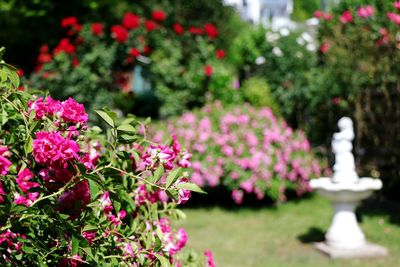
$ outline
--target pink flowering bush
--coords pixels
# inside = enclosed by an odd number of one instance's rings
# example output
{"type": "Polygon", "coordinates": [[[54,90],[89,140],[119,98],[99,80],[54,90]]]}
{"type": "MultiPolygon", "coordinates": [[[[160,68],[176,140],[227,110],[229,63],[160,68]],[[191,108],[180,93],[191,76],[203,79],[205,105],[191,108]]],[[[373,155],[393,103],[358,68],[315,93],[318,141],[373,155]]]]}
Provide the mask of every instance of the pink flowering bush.
{"type": "Polygon", "coordinates": [[[219,186],[226,187],[231,193],[232,198],[237,204],[241,204],[245,195],[253,195],[260,201],[267,197],[275,201],[284,201],[286,190],[294,190],[300,195],[310,190],[308,183],[309,179],[321,175],[321,169],[319,163],[313,156],[309,142],[301,131],[294,131],[282,120],[276,117],[268,107],[259,109],[246,105],[242,107],[228,108],[222,106],[219,101],[206,106],[199,111],[186,113],[180,117],[170,120],[167,125],[159,124],[160,129],[153,138],[158,143],[173,134],[172,145],[179,140],[191,153],[181,150],[182,159],[190,159],[187,165],[192,167],[191,180],[199,186],[208,188],[219,186]]]}
{"type": "Polygon", "coordinates": [[[115,119],[116,115],[108,110],[96,111],[109,127],[104,135],[98,127],[87,128],[88,116],[84,106],[71,98],[61,102],[50,97],[35,97],[30,91],[18,92],[19,80],[14,68],[0,60],[0,126],[0,266],[182,266],[193,262],[179,253],[186,245],[188,237],[184,229],[173,230],[169,220],[182,217],[183,213],[177,209],[177,205],[185,203],[191,197],[191,191],[202,192],[200,188],[191,182],[188,173],[184,168],[189,165],[181,154],[181,145],[176,141],[173,146],[149,144],[144,137],[143,124],[131,116],[118,124],[115,119]]]}

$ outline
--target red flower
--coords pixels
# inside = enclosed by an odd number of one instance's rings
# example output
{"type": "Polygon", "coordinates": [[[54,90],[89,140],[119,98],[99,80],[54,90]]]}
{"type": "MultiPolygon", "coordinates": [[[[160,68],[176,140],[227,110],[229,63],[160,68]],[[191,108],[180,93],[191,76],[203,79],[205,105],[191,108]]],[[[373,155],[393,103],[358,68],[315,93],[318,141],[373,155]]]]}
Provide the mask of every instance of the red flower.
{"type": "Polygon", "coordinates": [[[74,68],[78,66],[80,63],[78,58],[74,57],[72,61],[72,65],[74,68]]]}
{"type": "Polygon", "coordinates": [[[174,23],[173,25],[173,29],[177,35],[182,35],[184,33],[184,29],[182,25],[178,23],[174,23]]]}
{"type": "Polygon", "coordinates": [[[344,11],[342,15],[341,15],[339,19],[341,23],[345,24],[350,23],[353,21],[353,17],[351,13],[351,11],[347,10],[345,11],[344,11]]]}
{"type": "Polygon", "coordinates": [[[207,64],[204,68],[204,72],[207,77],[209,77],[213,74],[213,70],[212,66],[208,65],[207,64]]]}
{"type": "Polygon", "coordinates": [[[166,18],[166,13],[165,15],[164,11],[160,10],[156,10],[152,12],[152,16],[153,20],[158,21],[156,22],[161,22],[165,20],[166,18]]]}
{"type": "Polygon", "coordinates": [[[135,48],[131,48],[129,52],[130,55],[134,57],[136,57],[140,56],[140,54],[139,50],[135,48]]]}
{"type": "Polygon", "coordinates": [[[119,25],[114,25],[116,26],[112,26],[111,30],[112,34],[112,37],[122,44],[125,43],[128,38],[128,32],[123,26],[119,25]]]}
{"type": "Polygon", "coordinates": [[[76,49],[74,45],[72,44],[68,38],[63,38],[59,43],[55,49],[53,50],[54,54],[58,54],[64,52],[68,54],[72,54],[75,53],[75,49],[76,49]]]}
{"type": "Polygon", "coordinates": [[[98,36],[102,35],[103,34],[103,30],[104,28],[103,24],[99,23],[93,23],[91,26],[91,30],[93,34],[93,35],[98,36]]]}
{"type": "Polygon", "coordinates": [[[217,29],[213,24],[207,23],[204,25],[204,29],[209,38],[216,38],[218,35],[219,34],[217,29]]]}
{"type": "Polygon", "coordinates": [[[203,33],[203,29],[199,27],[196,27],[192,26],[189,28],[189,32],[192,34],[197,35],[202,35],[203,33]]]}
{"type": "Polygon", "coordinates": [[[136,15],[132,13],[129,12],[125,14],[123,18],[122,23],[124,27],[130,30],[130,29],[134,29],[138,28],[140,24],[140,20],[139,16],[136,15]]]}
{"type": "Polygon", "coordinates": [[[226,54],[224,50],[220,49],[216,51],[216,57],[219,59],[223,59],[224,58],[226,54]]]}
{"type": "Polygon", "coordinates": [[[75,24],[73,28],[75,32],[80,32],[82,28],[82,25],[80,24],[75,24]]]}
{"type": "Polygon", "coordinates": [[[321,45],[319,50],[323,53],[324,53],[324,54],[328,52],[330,48],[330,44],[327,42],[323,42],[321,45]]]}
{"type": "Polygon", "coordinates": [[[17,72],[18,76],[20,77],[24,76],[24,71],[22,69],[18,69],[17,72]]]}
{"type": "Polygon", "coordinates": [[[90,201],[90,193],[89,184],[87,180],[82,180],[75,185],[72,189],[63,193],[60,197],[57,202],[57,210],[62,213],[70,215],[69,219],[74,220],[79,217],[81,213],[86,207],[90,201]]]}
{"type": "Polygon", "coordinates": [[[68,27],[75,26],[78,22],[76,17],[72,16],[68,17],[67,17],[63,19],[62,18],[61,24],[62,28],[66,28],[68,27]]]}
{"type": "Polygon", "coordinates": [[[154,30],[157,29],[157,25],[154,21],[148,20],[146,20],[145,23],[146,30],[149,32],[154,30]]]}
{"type": "Polygon", "coordinates": [[[143,51],[145,55],[146,54],[147,55],[151,53],[152,52],[152,48],[149,46],[145,46],[143,51]]]}

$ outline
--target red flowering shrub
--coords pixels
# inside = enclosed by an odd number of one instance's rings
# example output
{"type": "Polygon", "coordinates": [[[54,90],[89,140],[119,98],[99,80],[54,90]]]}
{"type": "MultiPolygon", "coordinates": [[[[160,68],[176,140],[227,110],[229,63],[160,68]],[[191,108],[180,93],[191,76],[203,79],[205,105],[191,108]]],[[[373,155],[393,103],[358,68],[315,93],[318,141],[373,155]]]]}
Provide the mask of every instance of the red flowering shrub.
{"type": "Polygon", "coordinates": [[[18,92],[19,78],[15,70],[0,59],[0,108],[1,118],[0,139],[0,266],[98,266],[102,265],[117,266],[180,266],[187,263],[179,253],[186,244],[188,238],[184,228],[175,232],[171,228],[168,217],[179,217],[182,213],[176,209],[176,205],[187,202],[193,191],[201,192],[200,188],[190,182],[188,174],[181,166],[186,167],[179,142],[170,147],[165,145],[148,145],[143,136],[145,127],[133,117],[117,123],[115,114],[107,110],[96,111],[109,127],[105,136],[101,134],[98,127],[88,129],[86,124],[88,119],[84,106],[70,98],[61,102],[48,97],[38,98],[28,92],[18,92]]]}
{"type": "MultiPolygon", "coordinates": [[[[161,104],[160,112],[163,116],[181,112],[185,109],[200,105],[204,102],[206,92],[210,90],[212,80],[218,80],[222,72],[216,69],[223,69],[223,64],[215,62],[224,59],[226,53],[221,49],[215,49],[219,32],[214,23],[207,23],[203,25],[191,26],[172,21],[164,10],[153,10],[150,18],[142,17],[130,12],[126,13],[119,24],[110,27],[104,23],[100,22],[80,24],[77,17],[68,17],[62,20],[62,27],[66,28],[68,37],[62,38],[51,54],[47,45],[43,45],[38,58],[37,72],[29,79],[33,88],[50,88],[52,94],[59,98],[73,97],[84,103],[88,107],[94,106],[98,108],[109,102],[111,94],[119,89],[126,94],[131,94],[144,89],[132,88],[135,84],[130,75],[136,66],[140,66],[152,89],[152,94],[161,104]],[[176,104],[174,109],[164,104],[169,99],[175,99],[176,104]],[[90,85],[85,83],[83,77],[91,77],[90,85]],[[58,88],[67,88],[62,90],[58,88]]],[[[225,82],[226,78],[218,83],[221,90],[230,86],[230,82],[225,82]]],[[[137,108],[138,112],[144,108],[137,108]]],[[[225,74],[230,71],[224,70],[225,74]]]]}

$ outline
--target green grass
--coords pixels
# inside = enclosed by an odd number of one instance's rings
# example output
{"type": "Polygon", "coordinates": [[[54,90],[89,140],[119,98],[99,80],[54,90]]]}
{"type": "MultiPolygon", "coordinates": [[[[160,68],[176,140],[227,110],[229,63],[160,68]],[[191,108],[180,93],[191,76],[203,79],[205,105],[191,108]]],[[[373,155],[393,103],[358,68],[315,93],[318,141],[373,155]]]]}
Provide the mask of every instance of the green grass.
{"type": "Polygon", "coordinates": [[[396,267],[400,266],[400,221],[398,216],[400,212],[398,208],[391,208],[374,205],[364,205],[357,212],[361,219],[360,225],[369,241],[387,247],[390,255],[386,258],[375,259],[332,260],[324,256],[313,248],[312,242],[321,240],[330,223],[331,217],[331,207],[328,201],[320,197],[316,196],[296,202],[288,202],[277,208],[248,208],[232,209],[220,207],[202,208],[188,208],[184,210],[187,215],[187,219],[176,224],[185,227],[189,235],[188,246],[200,252],[209,249],[213,251],[217,267],[286,267],[305,266],[310,267],[341,266],[351,266],[370,267],[375,266],[396,267]]]}

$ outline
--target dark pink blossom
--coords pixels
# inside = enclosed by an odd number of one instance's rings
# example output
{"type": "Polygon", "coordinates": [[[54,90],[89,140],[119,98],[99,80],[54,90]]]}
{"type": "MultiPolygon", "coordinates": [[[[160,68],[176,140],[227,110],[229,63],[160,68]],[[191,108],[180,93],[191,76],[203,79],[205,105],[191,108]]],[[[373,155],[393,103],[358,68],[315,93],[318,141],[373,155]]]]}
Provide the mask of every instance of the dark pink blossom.
{"type": "Polygon", "coordinates": [[[395,1],[393,4],[393,5],[396,9],[400,10],[400,1],[395,1]]]}
{"type": "Polygon", "coordinates": [[[8,148],[4,146],[0,146],[0,175],[6,176],[5,175],[7,174],[12,163],[5,157],[9,154],[8,149],[8,148]]]}
{"type": "Polygon", "coordinates": [[[107,214],[113,211],[113,208],[112,203],[109,196],[109,192],[107,190],[105,193],[101,195],[99,199],[100,203],[101,206],[104,212],[105,213],[107,214]]]}
{"type": "Polygon", "coordinates": [[[391,13],[387,13],[387,16],[389,19],[390,20],[398,25],[400,25],[400,15],[393,12],[389,12],[391,13]]]}
{"type": "Polygon", "coordinates": [[[37,192],[29,193],[28,192],[26,196],[20,195],[19,193],[15,192],[14,195],[14,201],[13,203],[17,205],[24,205],[28,207],[32,205],[34,201],[38,199],[39,193],[37,192]]]}
{"type": "Polygon", "coordinates": [[[141,166],[145,168],[148,167],[152,168],[156,168],[159,164],[163,164],[164,168],[170,171],[173,167],[173,163],[176,157],[176,155],[174,151],[169,147],[165,145],[150,145],[152,146],[148,147],[145,153],[142,158],[142,162],[141,166]]]}
{"type": "Polygon", "coordinates": [[[75,141],[68,139],[63,138],[59,132],[36,132],[36,138],[33,142],[33,154],[36,162],[45,165],[49,166],[53,166],[65,168],[68,166],[68,162],[75,159],[79,159],[78,153],[80,150],[79,145],[75,141]]]}
{"type": "Polygon", "coordinates": [[[34,176],[30,170],[26,168],[27,169],[25,169],[19,173],[16,179],[16,181],[19,187],[22,191],[26,193],[27,192],[32,188],[40,186],[38,183],[29,181],[34,177],[34,176]]]}
{"type": "Polygon", "coordinates": [[[57,202],[57,210],[61,213],[70,215],[69,220],[75,220],[81,213],[86,207],[90,201],[90,195],[89,184],[87,180],[82,180],[75,185],[72,189],[66,192],[61,195],[57,202]]]}
{"type": "Polygon", "coordinates": [[[206,255],[207,261],[207,267],[214,267],[216,266],[214,260],[212,252],[210,250],[206,250],[204,253],[205,257],[206,255]]]}
{"type": "Polygon", "coordinates": [[[362,6],[357,9],[357,14],[360,18],[365,19],[370,17],[374,15],[375,10],[374,10],[373,6],[369,5],[365,5],[367,6],[362,6]]]}
{"type": "Polygon", "coordinates": [[[351,22],[353,21],[353,17],[351,11],[347,10],[343,12],[339,19],[342,24],[352,23],[351,22]]]}
{"type": "Polygon", "coordinates": [[[83,123],[87,122],[88,118],[88,114],[86,113],[85,112],[84,105],[82,104],[77,103],[74,99],[70,98],[66,99],[68,100],[62,102],[62,106],[61,117],[64,121],[68,122],[77,123],[83,123]]]}
{"type": "MultiPolygon", "coordinates": [[[[191,191],[186,189],[178,189],[178,199],[177,203],[179,204],[183,204],[187,202],[190,199],[191,195],[191,191]]],[[[183,184],[188,182],[188,179],[186,178],[181,178],[183,179],[178,179],[174,184],[174,186],[179,186],[177,185],[183,184]]]]}
{"type": "Polygon", "coordinates": [[[89,245],[92,245],[94,240],[96,237],[96,231],[90,230],[92,231],[86,231],[82,232],[82,237],[83,237],[88,241],[89,245]]]}

